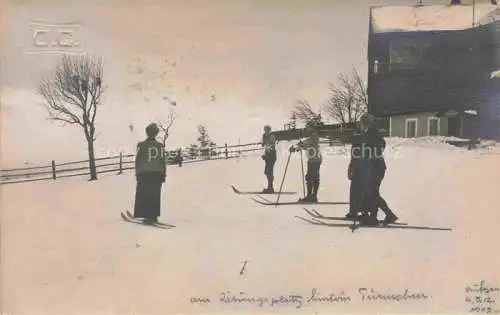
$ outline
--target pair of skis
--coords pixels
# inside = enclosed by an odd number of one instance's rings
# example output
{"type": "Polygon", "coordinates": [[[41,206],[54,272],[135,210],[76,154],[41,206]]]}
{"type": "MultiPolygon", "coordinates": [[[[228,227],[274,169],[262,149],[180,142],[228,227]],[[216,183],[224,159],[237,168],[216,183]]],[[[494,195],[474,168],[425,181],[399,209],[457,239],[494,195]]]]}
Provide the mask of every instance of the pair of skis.
{"type": "MultiPolygon", "coordinates": [[[[302,204],[300,205],[309,204],[332,205],[350,204],[347,202],[303,202],[299,201],[285,202],[280,202],[276,203],[260,195],[265,194],[278,194],[277,192],[273,193],[266,193],[255,191],[247,191],[243,192],[239,190],[234,186],[230,186],[236,194],[244,194],[255,195],[255,197],[250,197],[250,199],[262,205],[272,206],[281,205],[295,205],[302,204]]],[[[282,191],[281,194],[284,195],[291,195],[296,193],[294,192],[282,191]]]]}
{"type": "Polygon", "coordinates": [[[149,224],[148,223],[144,223],[142,219],[136,218],[128,211],[125,211],[120,214],[122,219],[127,222],[137,224],[154,227],[162,229],[170,229],[174,227],[175,227],[175,225],[167,224],[168,223],[157,222],[149,224]]]}
{"type": "Polygon", "coordinates": [[[406,223],[397,222],[393,223],[387,224],[379,220],[379,225],[365,225],[355,224],[354,220],[345,217],[325,216],[313,209],[304,208],[305,212],[311,217],[307,218],[299,216],[294,217],[309,224],[318,225],[332,227],[345,227],[349,228],[353,231],[360,228],[379,228],[402,229],[424,230],[445,231],[452,231],[452,228],[442,228],[423,226],[411,226],[406,223]],[[330,221],[351,221],[351,223],[333,223],[330,221]]]}
{"type": "MultiPolygon", "coordinates": [[[[309,215],[309,218],[305,218],[300,216],[296,216],[297,219],[310,224],[333,227],[346,227],[353,231],[360,228],[378,228],[401,229],[426,230],[443,231],[452,231],[452,228],[443,228],[423,226],[411,226],[406,223],[397,222],[388,224],[386,224],[381,220],[377,225],[371,226],[359,224],[358,220],[350,219],[345,217],[325,216],[313,209],[304,208],[305,212],[309,215]],[[331,221],[349,221],[349,223],[334,223],[331,221]]],[[[270,206],[285,205],[303,205],[307,204],[326,205],[337,205],[350,204],[347,202],[301,202],[297,201],[293,202],[281,202],[277,203],[269,200],[261,196],[262,192],[253,191],[241,192],[236,187],[231,186],[234,192],[238,194],[250,194],[255,195],[255,198],[250,196],[250,199],[262,205],[270,206]]],[[[294,192],[283,192],[280,194],[294,194],[294,192]]]]}
{"type": "Polygon", "coordinates": [[[349,204],[348,202],[344,202],[322,201],[315,202],[303,201],[280,202],[277,203],[269,200],[261,196],[257,195],[256,198],[251,197],[250,199],[262,205],[271,206],[295,205],[315,204],[316,205],[345,205],[349,204]]]}

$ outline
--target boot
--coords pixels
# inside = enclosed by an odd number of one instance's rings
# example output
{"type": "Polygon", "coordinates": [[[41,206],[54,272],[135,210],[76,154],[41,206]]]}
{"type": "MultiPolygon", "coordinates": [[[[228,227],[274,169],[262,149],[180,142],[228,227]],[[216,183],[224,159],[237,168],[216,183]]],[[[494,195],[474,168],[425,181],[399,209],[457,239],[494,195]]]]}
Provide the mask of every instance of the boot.
{"type": "Polygon", "coordinates": [[[312,201],[312,196],[313,184],[309,182],[307,184],[307,196],[304,198],[299,199],[299,202],[303,203],[307,203],[312,201]]]}
{"type": "Polygon", "coordinates": [[[350,219],[352,219],[353,220],[358,218],[358,214],[350,210],[349,210],[347,214],[346,213],[345,218],[350,219]]]}
{"type": "Polygon", "coordinates": [[[315,203],[317,203],[318,202],[317,197],[318,192],[319,188],[319,182],[317,182],[313,184],[312,190],[312,194],[311,201],[315,203]]]}
{"type": "Polygon", "coordinates": [[[267,188],[263,189],[262,193],[274,193],[273,182],[273,177],[271,176],[267,176],[268,184],[267,188]]]}
{"type": "Polygon", "coordinates": [[[263,189],[262,193],[267,194],[273,194],[274,192],[274,191],[273,187],[270,187],[263,189]]]}
{"type": "Polygon", "coordinates": [[[376,214],[365,211],[361,216],[360,219],[360,223],[361,225],[370,226],[377,226],[379,222],[378,221],[376,215],[376,214]]]}
{"type": "Polygon", "coordinates": [[[383,219],[383,224],[386,225],[393,223],[395,223],[399,218],[389,209],[388,211],[384,211],[386,214],[386,216],[384,220],[383,219]]]}
{"type": "Polygon", "coordinates": [[[158,222],[157,218],[156,217],[154,218],[145,218],[143,221],[144,224],[148,225],[152,225],[158,222]]]}
{"type": "Polygon", "coordinates": [[[379,197],[378,206],[384,213],[386,216],[384,220],[383,221],[384,225],[390,224],[396,222],[398,219],[398,217],[394,214],[385,201],[382,197],[379,197]]]}
{"type": "Polygon", "coordinates": [[[273,184],[273,180],[274,180],[273,176],[269,176],[271,177],[268,177],[268,185],[267,189],[271,192],[274,192],[273,184]]]}

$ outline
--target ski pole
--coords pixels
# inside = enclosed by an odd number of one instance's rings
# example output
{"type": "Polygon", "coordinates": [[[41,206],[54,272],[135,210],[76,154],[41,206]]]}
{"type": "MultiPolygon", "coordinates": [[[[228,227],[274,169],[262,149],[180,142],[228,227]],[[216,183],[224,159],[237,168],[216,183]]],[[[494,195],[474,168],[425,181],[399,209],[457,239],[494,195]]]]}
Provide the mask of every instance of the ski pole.
{"type": "Polygon", "coordinates": [[[300,154],[301,160],[301,165],[302,175],[303,193],[304,197],[306,196],[305,183],[304,171],[303,156],[302,149],[301,152],[300,150],[301,154],[301,156],[300,154]]]}
{"type": "Polygon", "coordinates": [[[288,157],[284,172],[282,180],[278,194],[275,207],[276,205],[276,208],[279,202],[280,197],[282,190],[282,189],[286,175],[288,166],[290,161],[291,156],[291,152],[289,152],[289,157],[288,157]]]}

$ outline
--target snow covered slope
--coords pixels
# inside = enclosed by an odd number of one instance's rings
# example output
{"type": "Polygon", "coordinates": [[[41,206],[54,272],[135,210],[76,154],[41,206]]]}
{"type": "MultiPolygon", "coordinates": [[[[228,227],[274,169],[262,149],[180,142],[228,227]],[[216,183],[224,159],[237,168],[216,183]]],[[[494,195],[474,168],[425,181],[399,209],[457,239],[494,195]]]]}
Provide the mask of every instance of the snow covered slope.
{"type": "MultiPolygon", "coordinates": [[[[500,204],[500,151],[498,146],[476,151],[467,151],[449,146],[404,142],[391,138],[387,159],[389,169],[381,192],[402,221],[410,224],[453,228],[453,232],[376,229],[362,229],[352,233],[349,229],[310,226],[293,218],[304,213],[299,206],[265,207],[231,191],[229,184],[237,185],[241,190],[261,189],[264,184],[262,159],[254,156],[238,160],[216,161],[169,168],[163,203],[161,220],[174,224],[176,228],[167,231],[124,223],[119,217],[120,211],[132,208],[135,183],[132,173],[102,176],[98,182],[88,182],[81,178],[2,186],[1,216],[3,306],[5,313],[46,314],[129,314],[205,313],[247,311],[251,313],[266,311],[322,313],[342,312],[468,312],[464,297],[464,288],[483,279],[498,281],[499,256],[491,252],[499,249],[499,216],[496,205],[500,204]],[[273,306],[247,302],[239,304],[220,302],[221,292],[229,292],[238,296],[304,295],[303,305],[281,303],[273,306]],[[358,290],[362,287],[386,293],[421,292],[433,297],[426,300],[401,303],[386,301],[361,302],[358,290]],[[344,293],[352,298],[350,303],[306,302],[314,287],[323,295],[344,293]],[[211,298],[209,305],[189,302],[192,296],[211,298]],[[242,276],[240,271],[246,259],[247,263],[242,276]]],[[[346,178],[347,157],[339,151],[325,155],[321,171],[320,199],[326,201],[347,201],[349,184],[346,178]]],[[[292,157],[284,185],[285,189],[301,192],[300,157],[296,152],[292,157]]],[[[276,182],[281,181],[288,152],[281,150],[276,167],[276,182]]],[[[344,215],[346,206],[317,206],[317,210],[329,215],[344,215]]],[[[295,200],[298,196],[282,196],[282,200],[295,200]]]]}

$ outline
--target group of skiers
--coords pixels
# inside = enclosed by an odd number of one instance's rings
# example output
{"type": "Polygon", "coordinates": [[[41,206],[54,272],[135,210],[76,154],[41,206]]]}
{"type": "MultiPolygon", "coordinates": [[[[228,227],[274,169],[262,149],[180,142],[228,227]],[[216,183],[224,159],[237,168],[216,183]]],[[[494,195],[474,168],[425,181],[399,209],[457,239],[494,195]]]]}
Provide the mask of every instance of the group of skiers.
{"type": "MultiPolygon", "coordinates": [[[[375,119],[370,113],[365,113],[360,119],[360,130],[352,135],[351,158],[348,168],[347,176],[350,181],[350,206],[345,218],[359,219],[361,224],[368,225],[375,225],[379,224],[377,217],[379,207],[385,214],[384,224],[395,223],[399,219],[391,210],[380,194],[380,186],[387,170],[383,154],[386,144],[384,139],[376,132],[375,119]]],[[[322,158],[317,127],[314,122],[307,122],[305,130],[307,138],[290,147],[290,153],[305,150],[307,157],[307,171],[305,178],[307,189],[307,195],[298,201],[305,203],[316,203],[320,180],[320,169],[322,158]]],[[[265,125],[261,144],[264,148],[264,153],[262,157],[265,162],[265,174],[269,185],[262,193],[273,193],[273,170],[276,159],[276,138],[272,135],[270,126],[265,125]]]]}
{"type": "MultiPolygon", "coordinates": [[[[377,133],[374,117],[366,112],[360,119],[360,130],[352,136],[351,158],[346,175],[350,181],[350,206],[346,218],[359,219],[361,224],[378,225],[377,214],[379,207],[385,214],[384,224],[394,223],[398,218],[391,210],[380,194],[380,186],[386,171],[386,166],[383,154],[386,144],[384,139],[377,133]]],[[[161,188],[166,176],[166,157],[164,145],[156,140],[159,130],[158,126],[153,123],[146,127],[146,140],[138,143],[135,164],[135,171],[137,183],[134,210],[134,217],[144,219],[144,223],[155,224],[160,215],[161,193],[161,188]]],[[[318,199],[318,193],[320,181],[320,168],[323,160],[320,149],[320,142],[317,127],[314,122],[308,122],[305,131],[306,138],[289,148],[290,154],[297,151],[305,151],[307,156],[307,171],[305,177],[307,189],[307,195],[298,201],[305,203],[316,203],[318,199]]],[[[262,138],[262,144],[264,151],[262,158],[265,162],[264,172],[267,179],[267,187],[261,192],[266,193],[274,193],[274,166],[277,160],[276,145],[277,141],[271,130],[270,126],[266,124],[262,138]]]]}

